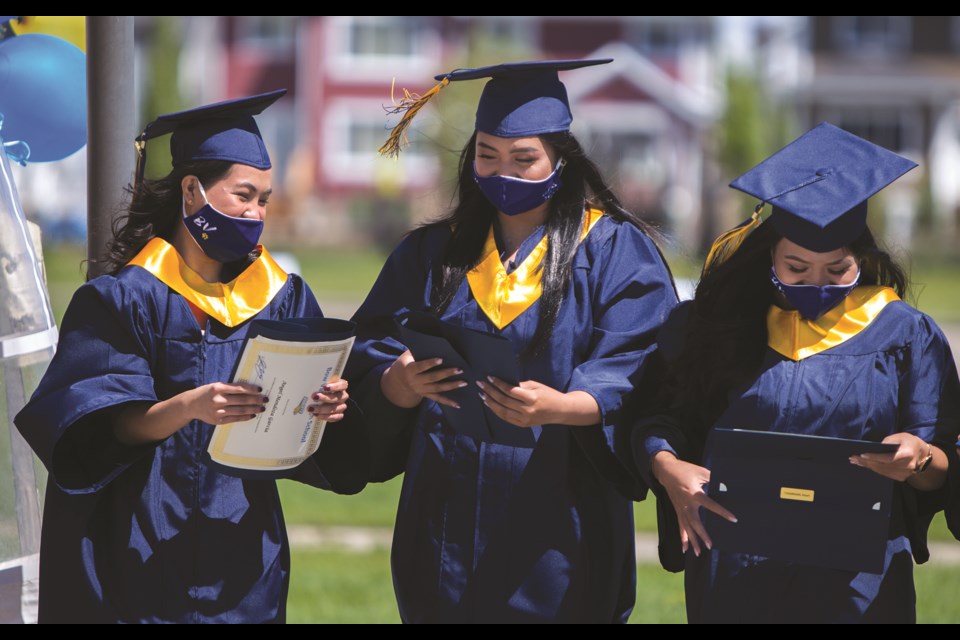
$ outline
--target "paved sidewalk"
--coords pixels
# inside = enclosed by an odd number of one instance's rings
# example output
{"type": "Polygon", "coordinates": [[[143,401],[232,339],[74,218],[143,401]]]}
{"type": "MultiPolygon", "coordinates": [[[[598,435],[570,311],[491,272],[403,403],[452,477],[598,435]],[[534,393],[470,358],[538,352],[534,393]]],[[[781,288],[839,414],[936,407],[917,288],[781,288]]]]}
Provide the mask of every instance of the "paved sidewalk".
{"type": "MultiPolygon", "coordinates": [[[[385,528],[357,527],[321,527],[301,525],[288,526],[288,535],[292,546],[300,548],[313,548],[336,547],[359,553],[371,552],[377,549],[386,549],[390,547],[392,536],[392,530],[385,528]]],[[[960,566],[960,542],[930,542],[931,558],[929,565],[944,566],[960,566]]],[[[658,564],[657,535],[647,533],[638,533],[636,537],[636,551],[638,563],[651,564],[658,564]]]]}

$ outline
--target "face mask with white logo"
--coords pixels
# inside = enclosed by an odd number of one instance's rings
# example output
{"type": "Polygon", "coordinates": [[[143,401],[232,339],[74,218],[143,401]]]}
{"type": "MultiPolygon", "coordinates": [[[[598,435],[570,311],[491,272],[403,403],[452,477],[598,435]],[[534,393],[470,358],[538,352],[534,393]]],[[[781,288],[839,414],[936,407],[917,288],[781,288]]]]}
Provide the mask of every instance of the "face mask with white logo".
{"type": "Polygon", "coordinates": [[[484,177],[477,174],[476,166],[474,162],[474,177],[480,189],[491,203],[502,213],[512,216],[532,210],[550,199],[562,185],[560,175],[565,161],[560,159],[552,173],[543,180],[536,181],[526,180],[519,178],[497,175],[484,177]]]}
{"type": "Polygon", "coordinates": [[[233,262],[247,256],[257,245],[263,230],[263,220],[229,216],[218,211],[209,203],[202,185],[198,182],[199,192],[207,203],[193,215],[187,215],[185,201],[183,205],[183,222],[190,234],[204,253],[209,257],[221,263],[233,262]]]}

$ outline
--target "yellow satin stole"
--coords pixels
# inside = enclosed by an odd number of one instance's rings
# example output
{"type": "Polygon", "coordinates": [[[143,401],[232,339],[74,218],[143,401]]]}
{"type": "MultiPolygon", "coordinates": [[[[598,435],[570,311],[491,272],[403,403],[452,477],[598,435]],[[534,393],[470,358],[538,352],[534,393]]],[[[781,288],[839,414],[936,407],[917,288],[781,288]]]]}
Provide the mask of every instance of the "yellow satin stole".
{"type": "MultiPolygon", "coordinates": [[[[482,251],[482,258],[476,267],[467,273],[467,279],[474,297],[485,314],[498,329],[503,329],[532,305],[542,294],[542,271],[540,266],[547,249],[548,238],[544,236],[533,250],[513,272],[507,274],[499,256],[492,224],[482,251]]],[[[603,215],[602,211],[595,209],[585,211],[580,241],[584,239],[603,215]]]]}
{"type": "Polygon", "coordinates": [[[266,307],[286,283],[287,275],[262,246],[259,258],[233,280],[227,283],[208,283],[186,264],[173,246],[161,238],[154,238],[128,264],[144,268],[162,282],[191,302],[211,317],[228,327],[235,327],[256,315],[266,307]]]}
{"type": "Polygon", "coordinates": [[[866,328],[888,304],[900,299],[892,288],[879,286],[863,286],[855,288],[842,302],[815,321],[805,319],[796,311],[785,310],[772,305],[767,315],[768,345],[781,355],[796,361],[821,353],[854,337],[866,328]]]}

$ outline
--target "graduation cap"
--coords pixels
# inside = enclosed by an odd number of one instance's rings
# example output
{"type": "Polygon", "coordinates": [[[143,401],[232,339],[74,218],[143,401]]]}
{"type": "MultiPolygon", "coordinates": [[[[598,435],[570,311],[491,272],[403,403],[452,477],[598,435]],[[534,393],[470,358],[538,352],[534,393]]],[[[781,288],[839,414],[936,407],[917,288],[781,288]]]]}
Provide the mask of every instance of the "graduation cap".
{"type": "Polygon", "coordinates": [[[151,139],[172,133],[170,142],[173,167],[187,161],[220,160],[248,165],[260,169],[269,169],[272,165],[264,143],[253,116],[259,114],[286,93],[286,88],[270,92],[211,104],[184,111],[162,115],[148,125],[135,140],[138,156],[136,175],[137,185],[142,182],[146,159],[146,142],[151,139]]]}
{"type": "Polygon", "coordinates": [[[405,97],[389,113],[405,113],[381,149],[380,154],[398,156],[407,128],[415,115],[425,103],[451,82],[489,78],[481,95],[476,114],[475,129],[500,137],[519,137],[566,131],[570,128],[572,117],[565,87],[559,78],[558,72],[613,62],[612,58],[600,59],[533,61],[508,63],[478,68],[457,69],[434,77],[440,83],[421,96],[405,91],[405,97]]]}
{"type": "MultiPolygon", "coordinates": [[[[771,223],[780,235],[812,251],[827,252],[849,245],[861,235],[866,227],[867,200],[918,164],[828,123],[821,123],[732,182],[730,186],[772,205],[771,223]]],[[[706,270],[721,263],[735,251],[747,234],[760,224],[761,203],[750,221],[718,238],[708,256],[706,270]]]]}

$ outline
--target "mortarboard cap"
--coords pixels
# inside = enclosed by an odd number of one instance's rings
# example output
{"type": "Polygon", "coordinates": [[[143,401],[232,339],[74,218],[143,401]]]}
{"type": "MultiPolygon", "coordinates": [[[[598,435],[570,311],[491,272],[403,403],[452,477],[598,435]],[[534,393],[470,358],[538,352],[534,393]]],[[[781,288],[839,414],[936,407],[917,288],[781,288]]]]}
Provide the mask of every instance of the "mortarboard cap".
{"type": "Polygon", "coordinates": [[[866,227],[867,199],[917,165],[911,161],[828,123],[821,123],[732,182],[730,186],[756,197],[773,206],[771,222],[780,235],[812,251],[827,252],[846,246],[858,238],[866,227]]]}
{"type": "Polygon", "coordinates": [[[137,182],[141,182],[146,155],[145,141],[172,133],[170,142],[173,167],[188,161],[211,160],[223,160],[247,165],[260,169],[269,169],[272,165],[264,143],[253,116],[259,114],[287,92],[285,88],[271,92],[207,105],[184,111],[162,115],[148,125],[135,141],[139,154],[137,170],[137,182]]]}
{"type": "Polygon", "coordinates": [[[406,112],[379,152],[397,156],[404,131],[418,110],[443,87],[452,82],[490,78],[483,90],[477,107],[475,129],[500,137],[518,137],[568,131],[573,120],[566,90],[557,72],[610,63],[612,58],[602,59],[533,61],[500,64],[480,68],[458,69],[435,77],[439,84],[422,96],[407,93],[393,113],[406,112]]]}

